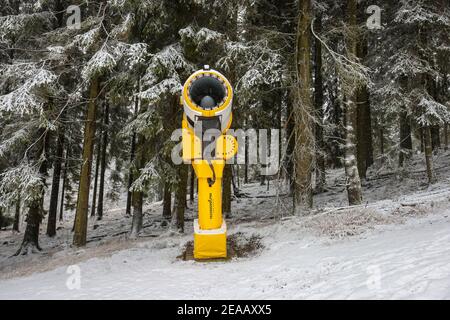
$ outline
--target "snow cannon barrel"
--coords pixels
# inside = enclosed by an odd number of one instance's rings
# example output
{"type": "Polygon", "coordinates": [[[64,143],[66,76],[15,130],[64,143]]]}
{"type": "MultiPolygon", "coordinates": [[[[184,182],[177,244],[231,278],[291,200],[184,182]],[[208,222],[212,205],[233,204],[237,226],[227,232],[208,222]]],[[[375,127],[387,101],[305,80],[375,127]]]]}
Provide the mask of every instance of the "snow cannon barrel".
{"type": "Polygon", "coordinates": [[[209,69],[209,66],[205,66],[202,70],[197,71],[190,76],[184,84],[181,98],[188,125],[193,131],[196,122],[200,122],[207,128],[219,129],[223,133],[230,127],[232,120],[232,105],[233,91],[229,82],[222,74],[215,70],[209,69]]]}

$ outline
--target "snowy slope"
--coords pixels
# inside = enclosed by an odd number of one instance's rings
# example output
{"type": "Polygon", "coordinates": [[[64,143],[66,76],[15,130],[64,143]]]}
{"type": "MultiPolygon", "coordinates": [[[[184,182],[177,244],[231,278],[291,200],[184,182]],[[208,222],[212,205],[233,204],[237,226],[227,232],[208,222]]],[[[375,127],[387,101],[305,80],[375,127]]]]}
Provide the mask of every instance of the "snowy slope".
{"type": "Polygon", "coordinates": [[[314,237],[304,237],[292,221],[288,221],[262,228],[265,239],[266,249],[258,256],[229,262],[207,263],[186,262],[175,259],[179,252],[179,240],[164,239],[145,243],[135,248],[122,251],[109,258],[101,259],[95,258],[79,264],[81,275],[81,288],[69,290],[65,283],[69,278],[66,267],[23,278],[0,281],[0,299],[46,299],[57,298],[68,299],[103,298],[126,299],[243,299],[247,298],[264,299],[295,299],[342,298],[346,299],[375,298],[397,299],[410,298],[427,298],[450,299],[450,219],[446,213],[412,220],[406,224],[386,226],[356,238],[327,242],[314,237]]]}
{"type": "Polygon", "coordinates": [[[450,299],[450,172],[444,168],[450,161],[450,151],[436,158],[438,183],[429,186],[424,184],[423,159],[415,157],[410,164],[409,173],[391,174],[372,172],[364,187],[364,205],[346,208],[342,169],[328,172],[328,191],[315,197],[315,209],[309,213],[300,212],[295,215],[289,212],[291,199],[273,197],[277,193],[274,181],[269,188],[256,183],[243,186],[242,191],[247,196],[234,200],[232,216],[228,218],[229,234],[240,232],[248,236],[258,234],[265,247],[256,255],[227,262],[202,263],[178,260],[186,242],[192,239],[192,219],[195,215],[196,202],[189,204],[185,235],[176,233],[161,220],[161,203],[150,204],[146,211],[143,235],[136,241],[127,238],[130,222],[120,207],[109,211],[101,223],[90,219],[88,246],[81,250],[69,246],[72,236],[70,218],[61,225],[57,238],[51,239],[41,235],[42,254],[9,258],[16,248],[22,235],[1,231],[2,245],[0,255],[0,299],[90,299],[143,299],[295,299],[342,298],[346,299],[375,298],[393,299],[412,298],[425,298],[450,299]],[[69,267],[69,271],[80,270],[80,289],[73,288],[74,274],[67,273],[69,267]]]}

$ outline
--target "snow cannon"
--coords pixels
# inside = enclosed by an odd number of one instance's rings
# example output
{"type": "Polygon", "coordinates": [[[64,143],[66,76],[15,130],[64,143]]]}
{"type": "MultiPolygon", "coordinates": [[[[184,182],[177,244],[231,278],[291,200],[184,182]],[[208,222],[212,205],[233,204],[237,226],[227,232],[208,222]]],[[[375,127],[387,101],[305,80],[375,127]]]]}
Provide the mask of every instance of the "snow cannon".
{"type": "Polygon", "coordinates": [[[238,150],[237,140],[233,136],[226,134],[232,123],[232,106],[233,90],[228,80],[220,73],[206,66],[201,70],[197,71],[188,78],[183,87],[181,101],[184,111],[182,122],[182,155],[184,163],[191,163],[198,179],[198,219],[194,219],[194,259],[227,258],[226,235],[226,223],[222,215],[222,178],[226,160],[233,158],[238,150]]]}

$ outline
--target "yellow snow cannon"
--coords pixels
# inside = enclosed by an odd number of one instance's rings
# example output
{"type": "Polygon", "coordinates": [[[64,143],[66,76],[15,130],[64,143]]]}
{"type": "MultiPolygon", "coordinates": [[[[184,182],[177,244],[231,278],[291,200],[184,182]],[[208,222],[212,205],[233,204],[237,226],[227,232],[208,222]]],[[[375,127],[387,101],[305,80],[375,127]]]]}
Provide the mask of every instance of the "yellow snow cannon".
{"type": "Polygon", "coordinates": [[[182,123],[182,155],[184,162],[191,163],[198,179],[198,219],[194,219],[194,259],[227,258],[226,235],[226,223],[222,215],[222,175],[227,160],[235,156],[238,148],[237,141],[233,136],[226,134],[232,123],[232,106],[233,90],[228,80],[220,73],[206,66],[201,70],[197,71],[188,78],[183,87],[181,101],[184,111],[182,123]]]}

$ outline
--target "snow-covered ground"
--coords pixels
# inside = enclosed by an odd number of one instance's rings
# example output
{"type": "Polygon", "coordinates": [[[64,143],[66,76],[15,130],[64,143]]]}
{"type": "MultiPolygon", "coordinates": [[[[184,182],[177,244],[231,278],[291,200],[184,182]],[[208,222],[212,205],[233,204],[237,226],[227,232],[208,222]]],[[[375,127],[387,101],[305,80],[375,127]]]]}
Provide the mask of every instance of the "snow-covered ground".
{"type": "Polygon", "coordinates": [[[292,216],[289,212],[289,199],[270,197],[276,193],[273,182],[269,191],[255,183],[242,187],[247,196],[233,202],[233,213],[229,220],[229,233],[255,234],[259,236],[264,247],[254,255],[225,262],[207,262],[183,261],[177,258],[181,253],[186,242],[192,238],[192,220],[194,203],[189,211],[185,235],[174,232],[160,219],[162,204],[156,203],[148,207],[143,237],[134,241],[125,238],[129,223],[121,208],[109,211],[102,222],[90,221],[88,248],[81,250],[68,247],[64,242],[70,242],[70,223],[62,226],[57,239],[50,240],[42,235],[44,253],[30,257],[8,258],[21,235],[10,235],[10,231],[1,231],[2,253],[0,261],[0,299],[105,299],[299,299],[339,298],[350,299],[406,299],[450,299],[450,171],[444,167],[450,163],[450,153],[442,153],[436,160],[438,183],[427,187],[420,158],[411,160],[410,169],[414,173],[392,174],[372,172],[364,187],[365,205],[347,208],[342,184],[343,170],[330,171],[328,177],[328,191],[315,197],[316,209],[305,216],[302,212],[292,216]]]}
{"type": "MultiPolygon", "coordinates": [[[[138,244],[135,248],[121,251],[108,258],[94,258],[80,264],[75,268],[60,267],[52,271],[0,282],[0,299],[102,299],[106,298],[121,299],[251,299],[342,298],[346,299],[373,298],[401,299],[408,298],[427,298],[450,299],[450,220],[447,213],[416,220],[400,226],[396,225],[376,231],[362,238],[325,243],[313,237],[304,237],[294,220],[285,221],[262,229],[265,239],[266,249],[257,256],[228,262],[204,263],[177,260],[176,256],[180,253],[180,241],[167,239],[138,244]],[[73,277],[80,270],[80,288],[77,290],[73,277]]],[[[247,232],[253,228],[245,227],[247,232]]]]}

